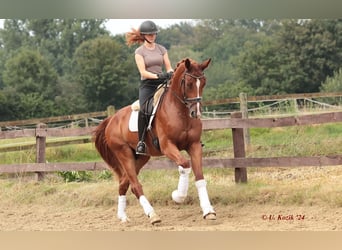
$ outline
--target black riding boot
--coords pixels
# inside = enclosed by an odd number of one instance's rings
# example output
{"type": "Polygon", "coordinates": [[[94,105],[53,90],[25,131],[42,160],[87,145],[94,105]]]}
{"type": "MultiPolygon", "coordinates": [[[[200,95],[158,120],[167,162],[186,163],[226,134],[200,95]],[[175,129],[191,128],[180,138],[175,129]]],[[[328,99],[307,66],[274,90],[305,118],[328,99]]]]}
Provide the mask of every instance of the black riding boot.
{"type": "Polygon", "coordinates": [[[136,152],[136,154],[141,154],[145,155],[146,153],[146,145],[144,141],[145,140],[146,128],[148,120],[146,115],[143,112],[139,111],[138,116],[138,129],[139,141],[137,145],[136,152]]]}

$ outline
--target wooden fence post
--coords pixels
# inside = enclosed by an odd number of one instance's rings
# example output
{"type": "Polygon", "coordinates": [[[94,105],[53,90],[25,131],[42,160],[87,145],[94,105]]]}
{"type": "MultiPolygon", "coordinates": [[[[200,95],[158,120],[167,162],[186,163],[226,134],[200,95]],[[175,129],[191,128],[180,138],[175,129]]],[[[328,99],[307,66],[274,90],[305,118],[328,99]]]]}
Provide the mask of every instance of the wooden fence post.
{"type": "MultiPolygon", "coordinates": [[[[233,147],[234,153],[234,158],[245,158],[245,150],[244,133],[243,128],[232,128],[233,147]]],[[[247,169],[245,168],[235,168],[235,182],[238,183],[247,183],[247,169]]],[[[232,119],[237,118],[242,118],[242,113],[240,112],[234,112],[230,115],[232,119]]]]}
{"type": "MultiPolygon", "coordinates": [[[[240,104],[240,110],[242,113],[242,118],[248,118],[248,105],[247,94],[245,93],[241,93],[239,94],[240,104]]],[[[245,145],[249,146],[250,144],[250,135],[249,128],[244,128],[244,139],[245,145]]]]}
{"type": "Polygon", "coordinates": [[[108,106],[107,109],[107,117],[109,117],[115,114],[115,107],[111,105],[112,106],[108,106]]]}
{"type": "MultiPolygon", "coordinates": [[[[45,163],[46,161],[45,157],[46,143],[46,133],[47,125],[43,123],[39,123],[37,126],[36,131],[36,163],[45,163]]],[[[36,180],[39,181],[43,180],[45,175],[43,172],[36,172],[36,180]]]]}
{"type": "Polygon", "coordinates": [[[297,114],[299,111],[297,103],[297,99],[295,98],[292,99],[292,100],[294,112],[297,114]]]}

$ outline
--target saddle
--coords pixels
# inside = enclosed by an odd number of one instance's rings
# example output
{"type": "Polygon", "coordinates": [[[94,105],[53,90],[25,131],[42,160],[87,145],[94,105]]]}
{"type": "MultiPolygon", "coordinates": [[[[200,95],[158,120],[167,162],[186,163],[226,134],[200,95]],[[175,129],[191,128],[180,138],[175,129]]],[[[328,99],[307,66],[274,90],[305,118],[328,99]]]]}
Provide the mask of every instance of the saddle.
{"type": "MultiPolygon", "coordinates": [[[[148,114],[149,114],[150,118],[148,123],[147,130],[151,130],[152,128],[152,123],[159,105],[161,99],[163,94],[164,93],[166,88],[161,85],[166,85],[162,84],[158,86],[157,90],[153,96],[146,102],[146,106],[144,107],[144,111],[148,114]]],[[[131,104],[131,108],[132,110],[129,121],[129,130],[132,132],[137,132],[138,130],[138,114],[141,108],[139,104],[139,100],[136,100],[135,102],[131,104]]]]}

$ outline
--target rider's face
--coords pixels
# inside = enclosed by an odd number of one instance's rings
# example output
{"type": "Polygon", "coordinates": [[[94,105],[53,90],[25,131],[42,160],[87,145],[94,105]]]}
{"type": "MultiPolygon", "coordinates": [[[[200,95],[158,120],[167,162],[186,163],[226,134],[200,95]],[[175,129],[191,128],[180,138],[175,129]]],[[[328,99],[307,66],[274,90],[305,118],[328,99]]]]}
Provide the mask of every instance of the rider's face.
{"type": "Polygon", "coordinates": [[[145,37],[149,42],[154,42],[156,38],[157,33],[156,35],[156,33],[152,34],[146,34],[145,37]]]}

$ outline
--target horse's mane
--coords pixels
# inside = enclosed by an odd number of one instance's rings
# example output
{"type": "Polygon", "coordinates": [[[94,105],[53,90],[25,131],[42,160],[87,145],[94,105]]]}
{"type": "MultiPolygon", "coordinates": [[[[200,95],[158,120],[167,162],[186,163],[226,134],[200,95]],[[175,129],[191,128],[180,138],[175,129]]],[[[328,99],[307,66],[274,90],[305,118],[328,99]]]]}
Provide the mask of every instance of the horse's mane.
{"type": "Polygon", "coordinates": [[[176,74],[178,72],[181,65],[185,65],[184,64],[185,59],[183,59],[177,63],[176,66],[175,70],[174,71],[176,74]]]}

